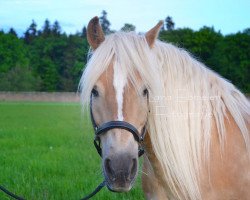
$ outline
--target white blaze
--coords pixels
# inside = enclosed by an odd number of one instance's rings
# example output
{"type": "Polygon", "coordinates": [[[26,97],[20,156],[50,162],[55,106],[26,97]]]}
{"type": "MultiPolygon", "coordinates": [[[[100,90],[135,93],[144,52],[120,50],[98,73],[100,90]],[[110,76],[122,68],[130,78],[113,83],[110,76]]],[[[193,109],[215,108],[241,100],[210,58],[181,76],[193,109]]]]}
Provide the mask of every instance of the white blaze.
{"type": "Polygon", "coordinates": [[[117,120],[123,121],[123,98],[124,88],[127,82],[127,77],[126,73],[122,73],[124,72],[120,69],[119,70],[119,66],[115,65],[114,66],[113,84],[115,89],[116,94],[117,106],[118,110],[117,111],[117,120]]]}

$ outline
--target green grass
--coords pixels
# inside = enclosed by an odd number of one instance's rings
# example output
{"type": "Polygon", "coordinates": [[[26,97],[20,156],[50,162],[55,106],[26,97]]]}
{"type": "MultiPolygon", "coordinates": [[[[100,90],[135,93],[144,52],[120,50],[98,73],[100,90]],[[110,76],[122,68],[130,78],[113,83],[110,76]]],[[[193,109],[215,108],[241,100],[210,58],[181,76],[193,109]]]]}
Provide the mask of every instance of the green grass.
{"type": "MultiPolygon", "coordinates": [[[[90,121],[87,116],[81,113],[81,108],[79,104],[51,103],[22,103],[0,102],[0,184],[17,194],[22,196],[30,200],[76,200],[81,198],[92,191],[103,179],[101,171],[101,160],[94,148],[93,143],[93,132],[90,121]]],[[[132,199],[144,199],[140,184],[140,180],[138,180],[135,187],[128,193],[114,193],[110,192],[105,188],[92,199],[132,199]]],[[[9,199],[6,195],[0,192],[0,199],[5,200],[9,199]]]]}

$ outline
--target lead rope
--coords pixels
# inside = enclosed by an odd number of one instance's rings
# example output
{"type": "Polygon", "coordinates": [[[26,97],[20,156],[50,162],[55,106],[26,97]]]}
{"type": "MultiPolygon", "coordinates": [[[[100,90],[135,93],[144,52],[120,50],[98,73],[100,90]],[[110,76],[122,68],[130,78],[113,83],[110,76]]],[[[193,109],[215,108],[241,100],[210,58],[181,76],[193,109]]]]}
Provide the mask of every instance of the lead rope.
{"type": "Polygon", "coordinates": [[[14,199],[19,200],[26,200],[22,197],[20,197],[11,192],[2,186],[0,184],[0,190],[4,192],[6,194],[14,199]]]}
{"type": "Polygon", "coordinates": [[[89,199],[98,193],[106,184],[106,182],[104,181],[99,185],[98,186],[93,192],[81,199],[82,200],[88,200],[89,199]]]}
{"type": "MultiPolygon", "coordinates": [[[[98,193],[106,184],[106,183],[104,180],[102,183],[98,185],[96,189],[91,193],[80,200],[87,200],[89,199],[98,193]]],[[[18,200],[25,200],[24,198],[16,195],[8,190],[2,186],[0,184],[0,190],[2,191],[6,194],[13,199],[18,200]]]]}

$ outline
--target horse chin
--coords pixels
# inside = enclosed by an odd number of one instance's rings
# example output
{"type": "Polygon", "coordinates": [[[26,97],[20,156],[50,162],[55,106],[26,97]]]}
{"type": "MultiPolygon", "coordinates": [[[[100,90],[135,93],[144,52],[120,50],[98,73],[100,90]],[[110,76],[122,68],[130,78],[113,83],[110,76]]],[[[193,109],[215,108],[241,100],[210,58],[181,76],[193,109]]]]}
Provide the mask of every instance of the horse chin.
{"type": "Polygon", "coordinates": [[[107,187],[110,191],[120,193],[124,192],[128,192],[132,189],[133,185],[133,183],[125,183],[121,185],[117,185],[117,184],[110,183],[106,181],[107,183],[107,187]]]}
{"type": "Polygon", "coordinates": [[[119,181],[120,182],[111,181],[109,177],[105,176],[106,184],[107,187],[110,191],[120,193],[125,192],[129,192],[132,188],[136,179],[136,175],[133,179],[134,180],[121,182],[119,181]]]}

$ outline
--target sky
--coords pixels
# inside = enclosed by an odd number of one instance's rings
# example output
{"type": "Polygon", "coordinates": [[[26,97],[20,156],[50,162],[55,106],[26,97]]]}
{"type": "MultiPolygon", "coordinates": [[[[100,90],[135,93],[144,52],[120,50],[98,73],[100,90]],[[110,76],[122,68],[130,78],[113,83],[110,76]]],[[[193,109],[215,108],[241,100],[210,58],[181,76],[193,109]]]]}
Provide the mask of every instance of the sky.
{"type": "Polygon", "coordinates": [[[108,14],[108,19],[111,23],[111,30],[119,30],[126,23],[130,23],[136,26],[136,32],[145,32],[154,26],[160,20],[164,19],[170,15],[175,23],[176,28],[188,27],[197,30],[204,26],[214,27],[216,31],[219,31],[225,35],[238,32],[250,27],[250,0],[0,0],[0,29],[8,30],[11,26],[17,31],[19,35],[26,30],[34,19],[40,29],[43,25],[46,18],[53,22],[58,19],[63,31],[67,33],[74,33],[81,30],[83,26],[87,26],[88,22],[92,17],[101,15],[102,10],[106,10],[108,14]]]}

